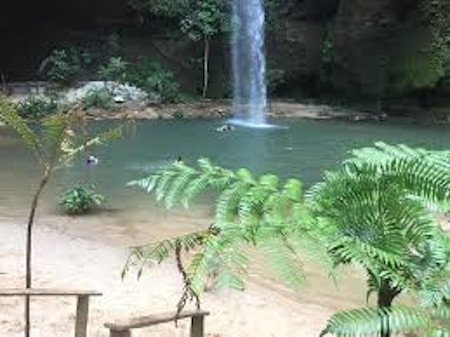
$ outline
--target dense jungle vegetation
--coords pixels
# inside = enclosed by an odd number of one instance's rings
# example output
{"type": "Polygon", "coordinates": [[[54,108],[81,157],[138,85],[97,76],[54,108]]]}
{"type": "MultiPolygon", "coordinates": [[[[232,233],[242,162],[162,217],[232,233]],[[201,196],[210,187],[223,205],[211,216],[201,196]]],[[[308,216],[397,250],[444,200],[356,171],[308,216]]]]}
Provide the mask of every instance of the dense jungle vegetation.
{"type": "MultiPolygon", "coordinates": [[[[373,1],[349,0],[266,0],[267,24],[268,78],[272,98],[314,98],[339,103],[361,103],[372,112],[385,111],[390,114],[418,114],[424,118],[439,117],[448,113],[448,95],[450,91],[450,60],[448,51],[450,40],[450,21],[448,13],[450,0],[377,0],[373,1]]],[[[5,51],[0,57],[0,69],[3,81],[28,80],[40,79],[39,66],[54,50],[81,50],[89,55],[87,62],[93,65],[112,50],[111,36],[126,60],[135,64],[144,55],[171,71],[184,90],[195,95],[203,95],[212,98],[227,98],[230,93],[229,55],[230,5],[228,0],[170,0],[87,1],[35,1],[31,3],[20,0],[14,4],[1,4],[0,32],[5,51]],[[204,89],[203,67],[209,60],[209,87],[204,89]]],[[[99,74],[88,67],[79,77],[92,79],[99,74]]]]}

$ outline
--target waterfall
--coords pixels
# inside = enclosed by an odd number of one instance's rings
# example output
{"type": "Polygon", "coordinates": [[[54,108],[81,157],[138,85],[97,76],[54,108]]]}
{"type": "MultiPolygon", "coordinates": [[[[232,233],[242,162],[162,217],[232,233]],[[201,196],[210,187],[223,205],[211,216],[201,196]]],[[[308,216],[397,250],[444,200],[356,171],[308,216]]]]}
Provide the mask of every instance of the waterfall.
{"type": "Polygon", "coordinates": [[[233,110],[236,118],[233,122],[249,126],[260,127],[266,125],[265,115],[267,108],[266,62],[265,47],[265,21],[264,0],[233,0],[233,17],[232,25],[233,29],[232,40],[233,94],[233,110]]]}

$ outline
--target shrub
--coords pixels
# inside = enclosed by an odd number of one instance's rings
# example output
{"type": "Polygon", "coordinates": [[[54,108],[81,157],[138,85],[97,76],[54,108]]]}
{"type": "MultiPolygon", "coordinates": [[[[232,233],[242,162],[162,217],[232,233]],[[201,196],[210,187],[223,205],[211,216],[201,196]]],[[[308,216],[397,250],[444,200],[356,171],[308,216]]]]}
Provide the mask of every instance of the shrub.
{"type": "Polygon", "coordinates": [[[173,72],[163,68],[160,64],[147,58],[144,58],[131,69],[127,75],[127,81],[150,94],[157,93],[163,102],[180,102],[181,96],[180,87],[175,78],[173,72]]]}
{"type": "Polygon", "coordinates": [[[113,108],[114,104],[113,98],[109,90],[105,88],[99,89],[93,89],[89,90],[83,98],[82,102],[85,109],[93,108],[97,108],[105,110],[110,110],[113,108]]]}
{"type": "MultiPolygon", "coordinates": [[[[110,81],[118,83],[123,83],[126,78],[127,62],[124,61],[122,57],[111,57],[108,62],[104,65],[100,66],[100,68],[98,72],[101,79],[106,81],[110,81]]],[[[113,87],[111,90],[113,91],[113,87]]]]}
{"type": "Polygon", "coordinates": [[[64,207],[65,211],[69,214],[85,214],[102,205],[104,198],[101,194],[96,193],[94,186],[85,187],[83,186],[75,186],[75,187],[66,192],[61,198],[60,205],[64,207]]]}
{"type": "Polygon", "coordinates": [[[58,108],[57,101],[53,98],[48,96],[42,95],[32,95],[25,100],[16,104],[16,108],[19,113],[22,117],[31,118],[40,118],[50,114],[56,113],[58,108]]]}
{"type": "Polygon", "coordinates": [[[44,73],[46,77],[49,81],[53,82],[61,86],[68,86],[75,82],[80,73],[82,67],[81,66],[80,58],[77,51],[74,49],[70,50],[66,50],[53,50],[49,56],[42,61],[40,68],[40,72],[44,73]]]}

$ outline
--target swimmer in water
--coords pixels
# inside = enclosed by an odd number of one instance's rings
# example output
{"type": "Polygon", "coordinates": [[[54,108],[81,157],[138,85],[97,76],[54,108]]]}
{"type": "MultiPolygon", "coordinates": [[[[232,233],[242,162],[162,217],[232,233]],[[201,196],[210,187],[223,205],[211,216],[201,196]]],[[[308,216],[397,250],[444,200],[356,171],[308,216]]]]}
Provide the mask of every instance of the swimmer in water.
{"type": "Polygon", "coordinates": [[[228,124],[226,124],[216,129],[216,131],[221,132],[233,131],[235,129],[232,125],[228,124]]]}
{"type": "Polygon", "coordinates": [[[99,160],[95,156],[91,155],[89,155],[86,160],[86,164],[89,166],[96,166],[98,164],[99,160]]]}

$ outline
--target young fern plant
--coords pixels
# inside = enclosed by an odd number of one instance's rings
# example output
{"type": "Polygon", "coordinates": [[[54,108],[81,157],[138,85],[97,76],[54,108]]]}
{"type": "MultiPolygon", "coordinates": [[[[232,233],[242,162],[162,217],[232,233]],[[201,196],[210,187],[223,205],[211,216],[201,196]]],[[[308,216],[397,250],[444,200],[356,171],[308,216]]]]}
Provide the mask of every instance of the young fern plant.
{"type": "MultiPolygon", "coordinates": [[[[378,336],[388,333],[392,335],[405,335],[409,334],[427,337],[450,337],[450,264],[448,257],[450,254],[450,250],[447,250],[447,263],[438,270],[434,269],[423,281],[418,287],[415,292],[418,298],[419,305],[413,306],[400,306],[396,305],[389,307],[374,307],[354,309],[337,313],[330,318],[326,327],[322,332],[321,336],[333,335],[338,337],[343,336],[353,336],[357,337],[378,336]]],[[[443,238],[446,242],[447,248],[450,243],[450,238],[443,238]]]]}
{"type": "MultiPolygon", "coordinates": [[[[218,197],[215,209],[214,224],[205,231],[147,246],[134,248],[125,269],[125,273],[132,266],[137,266],[139,275],[144,268],[155,263],[159,263],[175,253],[177,241],[183,250],[192,253],[186,268],[185,291],[198,297],[202,291],[210,271],[215,268],[218,285],[242,289],[244,285],[244,277],[248,267],[249,257],[245,250],[249,245],[262,248],[272,265],[277,266],[276,271],[282,280],[294,287],[298,287],[304,279],[298,253],[314,255],[321,261],[331,263],[325,251],[323,233],[309,217],[302,200],[302,185],[299,180],[291,179],[282,186],[275,175],[265,175],[257,179],[248,170],[242,169],[235,171],[227,170],[214,165],[206,159],[200,159],[196,168],[181,162],[176,163],[169,168],[151,175],[143,179],[131,182],[129,186],[137,186],[148,192],[154,192],[158,200],[165,203],[168,208],[181,204],[188,208],[194,198],[207,191],[217,193],[218,197]]],[[[179,311],[186,303],[182,300],[177,307],[179,311]]]]}
{"type": "MultiPolygon", "coordinates": [[[[39,183],[32,199],[27,225],[26,236],[26,289],[32,288],[32,248],[33,230],[36,213],[41,195],[54,173],[57,169],[70,163],[77,155],[82,154],[89,148],[96,146],[104,145],[115,139],[120,138],[122,133],[122,127],[111,129],[92,138],[87,140],[83,137],[77,137],[77,128],[83,128],[84,117],[77,105],[69,107],[59,113],[44,119],[41,123],[42,128],[39,130],[33,130],[10,103],[6,101],[0,101],[0,121],[4,123],[14,131],[23,141],[35,158],[41,171],[39,183]]],[[[29,337],[30,333],[30,298],[26,296],[25,309],[25,336],[29,337]]]]}
{"type": "Polygon", "coordinates": [[[104,196],[96,192],[94,185],[88,186],[78,186],[73,187],[69,190],[65,192],[60,201],[60,205],[64,208],[65,212],[71,215],[77,215],[86,214],[97,208],[101,206],[105,199],[104,196]]]}
{"type": "Polygon", "coordinates": [[[335,314],[324,333],[339,336],[379,336],[386,337],[397,333],[420,332],[427,336],[446,336],[441,334],[433,335],[436,331],[449,332],[439,325],[435,325],[437,313],[447,311],[450,284],[448,235],[440,228],[433,213],[442,204],[448,203],[450,190],[450,161],[447,152],[433,152],[402,146],[392,146],[378,142],[375,147],[353,151],[353,156],[343,164],[339,170],[325,174],[324,180],[313,187],[307,194],[307,204],[313,215],[334,229],[339,234],[329,248],[329,252],[336,264],[352,264],[361,266],[366,270],[368,278],[368,294],[376,292],[378,308],[366,308],[335,314]],[[429,309],[406,308],[393,306],[394,301],[403,292],[418,293],[433,306],[429,309]]]}

